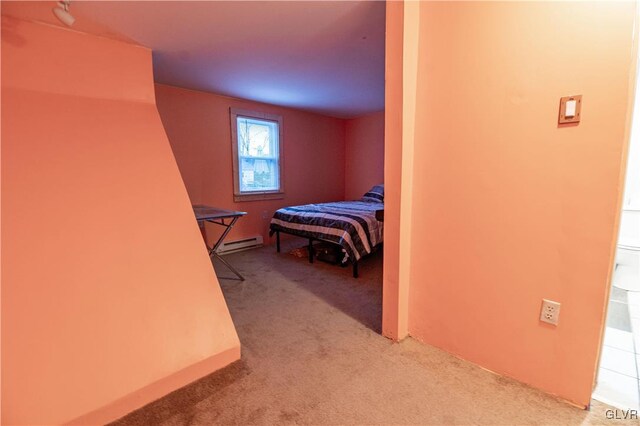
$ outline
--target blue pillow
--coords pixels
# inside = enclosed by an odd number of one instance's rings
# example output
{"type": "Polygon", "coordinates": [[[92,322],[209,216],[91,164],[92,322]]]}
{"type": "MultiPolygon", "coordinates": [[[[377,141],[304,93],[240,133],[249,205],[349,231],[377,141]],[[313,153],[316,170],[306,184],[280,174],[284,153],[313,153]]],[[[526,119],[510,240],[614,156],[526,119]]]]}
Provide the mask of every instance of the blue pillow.
{"type": "Polygon", "coordinates": [[[381,185],[376,185],[369,190],[361,199],[361,201],[369,202],[373,202],[384,203],[384,184],[379,184],[381,185]]]}

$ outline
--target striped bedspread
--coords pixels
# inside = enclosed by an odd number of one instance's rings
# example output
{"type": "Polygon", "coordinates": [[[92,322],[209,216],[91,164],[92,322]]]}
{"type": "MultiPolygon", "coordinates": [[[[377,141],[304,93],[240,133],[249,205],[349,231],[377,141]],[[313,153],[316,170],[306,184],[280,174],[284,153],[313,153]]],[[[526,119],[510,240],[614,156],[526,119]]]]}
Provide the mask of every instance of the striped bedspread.
{"type": "Polygon", "coordinates": [[[327,241],[338,244],[342,247],[345,254],[344,262],[350,259],[358,260],[371,252],[373,248],[382,242],[383,230],[383,223],[378,221],[375,216],[375,211],[383,208],[383,203],[375,202],[351,201],[294,206],[280,209],[275,212],[270,225],[271,231],[280,231],[304,237],[327,241]]]}

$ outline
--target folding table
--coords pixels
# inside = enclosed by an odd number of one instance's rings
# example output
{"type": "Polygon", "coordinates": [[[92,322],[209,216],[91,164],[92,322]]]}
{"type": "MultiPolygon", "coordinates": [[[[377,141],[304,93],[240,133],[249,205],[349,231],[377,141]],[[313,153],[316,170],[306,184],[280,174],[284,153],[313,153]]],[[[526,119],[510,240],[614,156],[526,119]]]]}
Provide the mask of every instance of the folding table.
{"type": "Polygon", "coordinates": [[[246,212],[235,211],[202,205],[193,205],[193,209],[198,222],[203,227],[205,222],[213,223],[222,226],[226,228],[213,247],[208,247],[209,256],[213,256],[219,260],[233,272],[237,276],[244,282],[244,277],[221,256],[217,252],[217,250],[240,217],[246,215],[246,212]],[[225,220],[231,220],[227,223],[225,220]]]}

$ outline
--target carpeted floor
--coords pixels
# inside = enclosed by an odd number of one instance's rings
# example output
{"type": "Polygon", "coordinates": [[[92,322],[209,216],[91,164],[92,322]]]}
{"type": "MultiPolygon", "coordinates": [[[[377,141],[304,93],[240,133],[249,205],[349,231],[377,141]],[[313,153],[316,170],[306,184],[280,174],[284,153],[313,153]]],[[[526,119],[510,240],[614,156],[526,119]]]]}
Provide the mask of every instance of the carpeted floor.
{"type": "Polygon", "coordinates": [[[398,345],[380,336],[382,252],[361,262],[359,279],[351,279],[351,269],[319,263],[310,266],[307,261],[284,253],[276,254],[273,246],[229,255],[228,260],[248,278],[243,282],[221,278],[233,276],[220,265],[216,265],[222,287],[242,344],[242,359],[228,367],[179,390],[117,421],[115,425],[300,424],[616,424],[625,422],[607,419],[605,411],[611,407],[594,401],[591,411],[581,410],[512,380],[498,376],[432,347],[407,339],[398,345]]]}

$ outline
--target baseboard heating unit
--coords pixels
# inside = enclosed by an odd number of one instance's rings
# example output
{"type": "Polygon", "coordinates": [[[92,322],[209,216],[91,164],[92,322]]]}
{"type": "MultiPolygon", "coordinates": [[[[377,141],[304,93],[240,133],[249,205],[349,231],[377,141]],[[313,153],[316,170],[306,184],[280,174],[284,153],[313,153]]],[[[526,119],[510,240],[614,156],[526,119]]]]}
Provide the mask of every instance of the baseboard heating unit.
{"type": "Polygon", "coordinates": [[[263,236],[255,236],[238,240],[225,242],[220,245],[216,252],[221,255],[232,253],[236,252],[255,248],[263,246],[263,236]]]}

